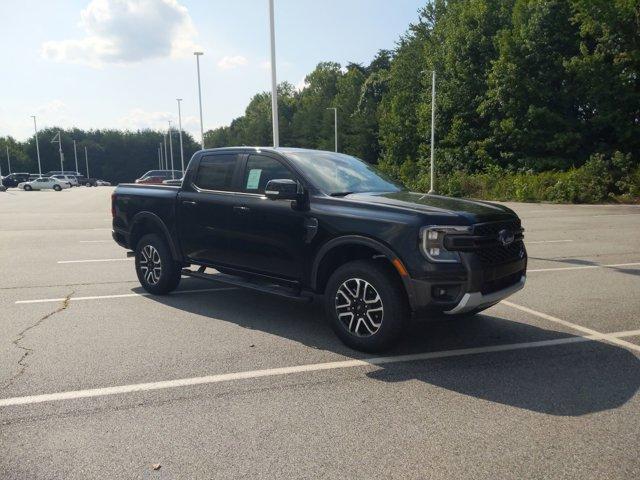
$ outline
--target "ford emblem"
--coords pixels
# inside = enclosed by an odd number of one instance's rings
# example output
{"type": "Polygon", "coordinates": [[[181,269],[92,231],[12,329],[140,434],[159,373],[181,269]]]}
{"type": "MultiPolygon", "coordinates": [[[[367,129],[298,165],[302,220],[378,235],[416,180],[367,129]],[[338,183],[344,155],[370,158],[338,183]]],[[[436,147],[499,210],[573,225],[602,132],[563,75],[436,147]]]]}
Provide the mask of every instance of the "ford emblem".
{"type": "Polygon", "coordinates": [[[514,242],[515,236],[513,232],[507,229],[503,229],[499,231],[498,236],[498,241],[505,247],[514,242]]]}

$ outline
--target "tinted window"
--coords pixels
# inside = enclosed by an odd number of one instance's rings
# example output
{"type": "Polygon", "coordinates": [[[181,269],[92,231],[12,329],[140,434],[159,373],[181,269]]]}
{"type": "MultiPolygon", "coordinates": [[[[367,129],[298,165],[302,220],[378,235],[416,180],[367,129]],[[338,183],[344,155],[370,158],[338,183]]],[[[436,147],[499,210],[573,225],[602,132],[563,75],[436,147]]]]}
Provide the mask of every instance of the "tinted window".
{"type": "Polygon", "coordinates": [[[227,191],[232,190],[232,182],[237,158],[235,154],[226,154],[204,157],[201,161],[199,166],[195,183],[199,187],[205,189],[227,191]]]}
{"type": "Polygon", "coordinates": [[[348,155],[331,152],[299,150],[286,152],[287,157],[300,167],[310,180],[326,193],[336,195],[359,192],[395,192],[401,190],[402,186],[396,183],[367,163],[357,158],[348,155]]]}
{"type": "Polygon", "coordinates": [[[258,193],[263,194],[267,183],[273,179],[295,179],[290,170],[278,161],[269,157],[258,155],[250,155],[247,162],[242,184],[243,190],[249,193],[258,193]]]}

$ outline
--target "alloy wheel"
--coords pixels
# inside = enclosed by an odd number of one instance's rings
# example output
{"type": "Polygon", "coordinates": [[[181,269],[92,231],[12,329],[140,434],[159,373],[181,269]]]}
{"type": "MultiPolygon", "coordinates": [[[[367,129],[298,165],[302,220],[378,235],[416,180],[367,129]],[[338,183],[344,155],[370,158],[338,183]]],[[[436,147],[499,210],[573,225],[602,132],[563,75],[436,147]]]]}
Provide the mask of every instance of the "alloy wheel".
{"type": "Polygon", "coordinates": [[[140,251],[139,266],[140,269],[146,282],[151,285],[156,285],[160,280],[162,272],[162,267],[160,255],[157,249],[151,245],[145,245],[143,249],[140,251]]]}
{"type": "Polygon", "coordinates": [[[367,337],[376,334],[381,327],[384,315],[384,309],[382,300],[375,287],[365,280],[358,278],[350,278],[342,283],[337,291],[335,299],[335,306],[337,317],[347,330],[352,334],[359,337],[367,337]]]}

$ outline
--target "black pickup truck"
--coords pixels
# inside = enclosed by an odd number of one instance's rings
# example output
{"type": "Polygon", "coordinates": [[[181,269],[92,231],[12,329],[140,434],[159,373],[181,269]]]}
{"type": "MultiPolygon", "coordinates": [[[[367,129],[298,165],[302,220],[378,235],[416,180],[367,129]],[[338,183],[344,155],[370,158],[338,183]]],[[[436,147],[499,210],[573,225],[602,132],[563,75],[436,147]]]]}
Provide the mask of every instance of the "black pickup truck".
{"type": "Polygon", "coordinates": [[[327,315],[334,331],[348,346],[365,351],[379,351],[391,347],[410,318],[437,318],[440,314],[471,315],[489,307],[524,287],[527,259],[520,220],[512,210],[497,204],[410,192],[355,157],[331,152],[288,148],[240,147],[199,151],[191,158],[181,186],[120,184],[112,195],[113,237],[120,246],[133,251],[138,278],[147,292],[164,295],[177,287],[182,275],[203,278],[300,300],[322,295],[327,315]],[[218,273],[206,273],[208,267],[218,273]]]}

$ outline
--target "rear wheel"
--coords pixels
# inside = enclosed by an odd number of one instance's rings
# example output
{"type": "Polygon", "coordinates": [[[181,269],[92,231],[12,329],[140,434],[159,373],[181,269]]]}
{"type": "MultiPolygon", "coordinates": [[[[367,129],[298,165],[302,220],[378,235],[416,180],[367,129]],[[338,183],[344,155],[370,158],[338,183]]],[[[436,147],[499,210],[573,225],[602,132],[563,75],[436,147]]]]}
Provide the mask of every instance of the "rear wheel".
{"type": "Polygon", "coordinates": [[[403,331],[408,310],[406,298],[401,284],[395,273],[384,265],[376,261],[358,260],[346,264],[337,269],[328,281],[325,293],[325,311],[334,331],[346,345],[357,350],[372,352],[382,351],[392,347],[403,331]]]}
{"type": "Polygon", "coordinates": [[[135,267],[138,278],[143,288],[152,294],[163,295],[173,291],[179,284],[181,277],[181,272],[180,265],[173,260],[169,247],[164,239],[155,234],[148,234],[141,238],[136,246],[135,255],[135,267]]]}
{"type": "Polygon", "coordinates": [[[59,185],[54,185],[53,188],[56,191],[61,191],[62,187],[59,185]]]}
{"type": "Polygon", "coordinates": [[[90,182],[86,182],[85,185],[87,187],[91,187],[91,183],[90,182]]]}

